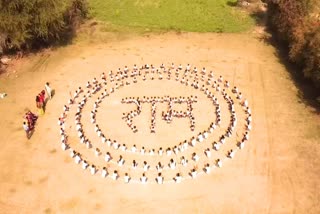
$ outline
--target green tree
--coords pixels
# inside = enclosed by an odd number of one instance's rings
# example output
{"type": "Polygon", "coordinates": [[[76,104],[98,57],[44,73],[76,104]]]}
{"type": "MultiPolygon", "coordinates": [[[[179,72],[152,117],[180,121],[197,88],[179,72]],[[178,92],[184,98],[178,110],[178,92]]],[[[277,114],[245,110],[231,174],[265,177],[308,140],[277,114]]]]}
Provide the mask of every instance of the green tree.
{"type": "Polygon", "coordinates": [[[44,44],[48,44],[61,39],[62,35],[68,30],[69,24],[72,23],[72,18],[76,17],[74,13],[78,13],[83,16],[87,11],[86,4],[86,0],[0,0],[0,35],[4,36],[6,40],[5,44],[7,49],[13,49],[28,48],[44,44]]]}

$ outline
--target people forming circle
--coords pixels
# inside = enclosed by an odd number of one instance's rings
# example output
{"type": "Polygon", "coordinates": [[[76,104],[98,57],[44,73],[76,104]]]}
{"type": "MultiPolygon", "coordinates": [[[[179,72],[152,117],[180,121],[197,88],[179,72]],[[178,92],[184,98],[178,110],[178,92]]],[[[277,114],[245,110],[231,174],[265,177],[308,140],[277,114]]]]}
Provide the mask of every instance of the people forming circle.
{"type": "MultiPolygon", "coordinates": [[[[60,127],[61,149],[69,151],[71,158],[85,170],[89,171],[93,175],[99,174],[103,178],[110,178],[114,180],[121,180],[126,183],[139,183],[143,184],[152,183],[162,184],[167,183],[178,183],[187,179],[193,179],[203,174],[210,174],[213,169],[221,168],[224,162],[235,157],[236,152],[243,149],[249,138],[249,133],[252,128],[252,117],[248,102],[243,96],[238,87],[231,87],[229,82],[221,76],[216,77],[213,71],[207,71],[204,67],[198,71],[197,67],[192,68],[190,64],[177,66],[173,63],[168,66],[163,65],[157,66],[147,64],[140,67],[136,65],[131,68],[125,67],[114,72],[110,71],[107,76],[104,72],[100,78],[94,78],[83,86],[78,87],[66,105],[63,106],[63,111],[58,121],[60,127]],[[174,146],[165,148],[153,148],[135,143],[131,146],[125,143],[107,137],[97,122],[96,117],[99,108],[103,100],[121,88],[141,82],[154,80],[173,81],[200,91],[211,101],[215,117],[208,127],[192,137],[176,143],[174,146]],[[92,150],[95,156],[105,164],[94,164],[95,160],[90,160],[83,154],[71,147],[66,129],[66,122],[73,106],[75,128],[78,138],[79,146],[85,150],[92,150]],[[97,97],[94,101],[93,107],[90,113],[90,122],[94,131],[101,140],[98,146],[89,139],[86,135],[82,121],[82,110],[89,100],[89,98],[97,97]],[[228,122],[228,127],[224,130],[221,129],[222,118],[221,107],[221,101],[227,104],[230,117],[228,122]],[[129,153],[139,156],[138,160],[125,158],[129,153]],[[220,128],[224,134],[218,135],[212,135],[220,128]],[[223,153],[221,157],[215,158],[218,152],[223,153]],[[214,141],[210,140],[209,135],[215,137],[214,141]],[[142,157],[153,158],[148,161],[142,157]],[[227,144],[232,147],[225,150],[227,144]]],[[[127,97],[122,98],[121,103],[136,106],[135,110],[123,113],[122,118],[124,124],[134,133],[140,132],[133,119],[140,114],[145,103],[151,105],[149,129],[151,134],[155,134],[157,130],[156,118],[157,104],[166,104],[168,110],[161,112],[161,119],[169,124],[174,120],[180,118],[188,118],[190,131],[194,132],[197,125],[196,119],[193,112],[194,108],[193,104],[198,102],[198,96],[176,96],[167,95],[149,97],[145,96],[127,97]],[[175,109],[175,105],[186,104],[185,111],[175,109]]]]}

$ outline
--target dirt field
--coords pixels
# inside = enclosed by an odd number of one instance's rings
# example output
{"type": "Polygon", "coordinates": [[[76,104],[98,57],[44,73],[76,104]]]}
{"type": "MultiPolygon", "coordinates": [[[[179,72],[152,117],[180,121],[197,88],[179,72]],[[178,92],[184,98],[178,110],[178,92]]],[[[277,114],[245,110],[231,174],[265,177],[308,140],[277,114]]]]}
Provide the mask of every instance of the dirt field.
{"type": "MultiPolygon", "coordinates": [[[[0,101],[1,122],[0,181],[0,213],[194,213],[320,213],[320,182],[319,178],[320,168],[320,132],[319,128],[320,118],[297,97],[298,91],[284,67],[276,56],[274,48],[258,39],[254,33],[246,34],[229,34],[167,33],[159,35],[138,36],[130,38],[113,39],[105,43],[83,44],[76,44],[24,59],[16,66],[17,73],[4,74],[0,78],[0,92],[5,92],[9,95],[0,101]],[[249,101],[253,117],[253,127],[248,145],[231,160],[225,163],[221,169],[213,170],[212,174],[200,176],[195,180],[188,179],[179,184],[170,183],[162,185],[152,184],[127,184],[109,179],[102,179],[100,175],[91,176],[88,171],[84,172],[60,147],[59,127],[57,121],[63,106],[69,98],[69,93],[93,78],[110,69],[116,70],[119,66],[148,63],[160,64],[167,63],[185,64],[189,63],[214,70],[217,75],[222,75],[233,85],[238,86],[249,101]],[[26,109],[36,110],[34,98],[48,80],[57,93],[48,103],[45,115],[39,118],[34,135],[28,141],[22,128],[22,118],[26,109]]],[[[174,132],[170,134],[164,133],[168,128],[159,131],[157,137],[143,134],[133,135],[121,119],[109,118],[111,106],[104,102],[103,107],[97,119],[101,125],[113,138],[125,141],[135,136],[140,145],[147,145],[153,137],[152,145],[160,144],[165,139],[166,146],[171,138],[176,143],[192,134],[181,121],[170,130],[174,132]],[[173,129],[180,126],[179,130],[173,129]]],[[[114,101],[130,94],[137,96],[146,92],[148,86],[133,87],[114,93],[114,101]]],[[[207,105],[197,106],[200,124],[199,129],[209,124],[200,108],[210,115],[207,105]]],[[[183,88],[173,93],[181,92],[188,97],[191,93],[183,88]]],[[[153,93],[160,93],[155,83],[153,93]]],[[[71,120],[67,122],[74,127],[74,122],[71,120]]],[[[114,115],[121,115],[120,110],[114,115]]],[[[95,158],[92,153],[91,161],[95,158]]],[[[89,120],[89,116],[82,120],[89,120]]]]}

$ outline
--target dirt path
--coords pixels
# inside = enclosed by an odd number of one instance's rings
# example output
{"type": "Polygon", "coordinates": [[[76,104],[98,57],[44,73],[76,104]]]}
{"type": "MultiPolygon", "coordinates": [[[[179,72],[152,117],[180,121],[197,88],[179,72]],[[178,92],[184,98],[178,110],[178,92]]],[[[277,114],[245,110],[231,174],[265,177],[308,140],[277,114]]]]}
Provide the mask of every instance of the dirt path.
{"type": "Polygon", "coordinates": [[[179,34],[168,33],[160,35],[153,35],[116,40],[92,45],[72,45],[41,56],[31,57],[17,73],[18,77],[12,75],[0,78],[0,92],[5,91],[9,96],[0,101],[0,110],[2,118],[0,122],[2,147],[0,151],[0,207],[1,213],[114,213],[118,212],[129,213],[162,213],[170,211],[174,213],[319,213],[320,183],[318,178],[320,171],[320,130],[320,118],[312,112],[313,110],[301,103],[297,95],[298,91],[290,79],[287,72],[276,56],[274,48],[260,41],[251,34],[205,34],[187,33],[179,34]],[[162,64],[173,62],[185,64],[190,63],[200,67],[205,66],[224,76],[233,85],[237,85],[248,99],[253,113],[253,128],[249,143],[244,150],[238,153],[233,161],[228,162],[220,169],[208,175],[178,184],[155,185],[125,184],[92,176],[75,165],[69,155],[60,149],[57,119],[61,113],[63,104],[68,100],[70,91],[103,72],[107,67],[115,70],[120,66],[147,63],[162,64]],[[21,126],[23,113],[26,108],[35,109],[34,97],[43,87],[46,81],[50,81],[57,94],[48,104],[46,114],[39,119],[36,131],[30,140],[27,140],[21,126]]]}

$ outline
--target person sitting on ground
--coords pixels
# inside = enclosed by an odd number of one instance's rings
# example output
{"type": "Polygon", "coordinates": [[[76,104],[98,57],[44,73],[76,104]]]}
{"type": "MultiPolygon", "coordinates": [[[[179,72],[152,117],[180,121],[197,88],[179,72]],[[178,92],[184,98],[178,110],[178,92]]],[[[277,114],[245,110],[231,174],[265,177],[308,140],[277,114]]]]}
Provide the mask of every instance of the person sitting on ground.
{"type": "Polygon", "coordinates": [[[146,171],[148,170],[150,166],[148,165],[146,161],[143,162],[144,166],[143,164],[143,170],[146,171]]]}
{"type": "Polygon", "coordinates": [[[143,156],[145,153],[145,148],[143,146],[140,151],[140,152],[143,156]]]}
{"type": "Polygon", "coordinates": [[[118,165],[121,166],[123,166],[124,162],[125,162],[121,154],[118,161],[118,165]]]}
{"type": "Polygon", "coordinates": [[[161,173],[158,173],[158,175],[155,180],[157,180],[155,181],[159,184],[163,184],[163,182],[164,178],[163,178],[161,173]]]}
{"type": "Polygon", "coordinates": [[[119,176],[117,170],[114,170],[113,175],[112,173],[112,178],[113,180],[117,180],[119,176]]]}
{"type": "Polygon", "coordinates": [[[163,152],[162,148],[161,146],[158,152],[159,155],[162,156],[163,152]]]}
{"type": "Polygon", "coordinates": [[[157,171],[160,172],[162,171],[163,167],[161,163],[162,162],[158,162],[158,164],[156,166],[157,171]]]}
{"type": "Polygon", "coordinates": [[[194,152],[192,155],[192,160],[196,161],[195,162],[199,161],[199,159],[200,159],[198,155],[194,152]]]}
{"type": "Polygon", "coordinates": [[[179,173],[177,173],[175,177],[173,179],[176,183],[180,183],[182,179],[181,174],[179,173]]]}
{"type": "Polygon", "coordinates": [[[210,165],[209,163],[206,163],[204,167],[204,172],[208,174],[209,174],[211,170],[210,165]]]}
{"type": "Polygon", "coordinates": [[[95,165],[92,164],[90,167],[90,171],[93,176],[96,172],[96,168],[95,165]]]}
{"type": "Polygon", "coordinates": [[[207,148],[204,152],[207,157],[210,158],[211,156],[211,152],[209,148],[207,148]]]}
{"type": "Polygon", "coordinates": [[[131,179],[127,172],[126,172],[124,177],[124,181],[125,183],[129,183],[131,179]]]}
{"type": "Polygon", "coordinates": [[[143,173],[141,178],[140,179],[141,183],[145,184],[146,183],[148,179],[145,175],[145,173],[143,173]]]}
{"type": "Polygon", "coordinates": [[[214,142],[213,145],[213,149],[217,151],[220,149],[220,144],[219,144],[216,142],[214,142]]]}
{"type": "Polygon", "coordinates": [[[222,166],[222,161],[219,159],[217,159],[216,163],[217,167],[221,168],[222,166]]]}
{"type": "Polygon", "coordinates": [[[108,172],[106,167],[103,167],[102,172],[101,170],[101,175],[104,179],[108,174],[108,172]]]}
{"type": "Polygon", "coordinates": [[[228,157],[231,159],[233,159],[235,154],[235,151],[231,149],[228,153],[227,156],[228,157]]]}
{"type": "Polygon", "coordinates": [[[134,159],[133,161],[132,166],[135,170],[137,168],[138,164],[134,159]]]}
{"type": "Polygon", "coordinates": [[[88,165],[87,161],[85,160],[83,160],[82,163],[82,169],[85,170],[87,169],[88,165]]]}
{"type": "Polygon", "coordinates": [[[176,162],[172,159],[170,159],[169,166],[171,169],[175,169],[176,167],[176,162]]]}
{"type": "Polygon", "coordinates": [[[133,146],[131,150],[131,151],[135,153],[137,149],[135,144],[134,146],[133,144],[133,146]]]}
{"type": "Polygon", "coordinates": [[[112,159],[111,154],[108,152],[106,152],[105,157],[105,161],[108,162],[112,159]]]}
{"type": "Polygon", "coordinates": [[[78,164],[82,161],[82,159],[80,153],[77,153],[74,158],[75,158],[75,163],[78,164]]]}
{"type": "Polygon", "coordinates": [[[190,173],[190,175],[193,179],[194,178],[197,176],[197,172],[195,168],[193,168],[190,173]]]}

